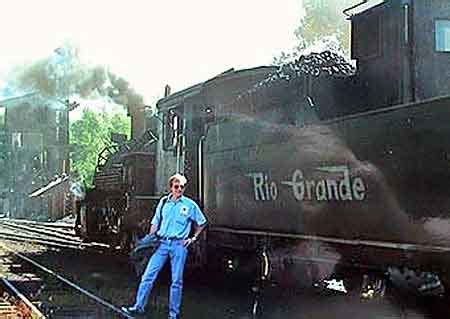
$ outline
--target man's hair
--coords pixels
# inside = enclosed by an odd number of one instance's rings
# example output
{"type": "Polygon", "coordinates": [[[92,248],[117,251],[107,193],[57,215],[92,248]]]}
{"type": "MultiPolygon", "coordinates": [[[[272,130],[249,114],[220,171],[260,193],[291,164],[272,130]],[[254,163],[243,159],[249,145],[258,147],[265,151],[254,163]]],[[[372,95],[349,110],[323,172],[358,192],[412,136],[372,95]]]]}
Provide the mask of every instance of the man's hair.
{"type": "Polygon", "coordinates": [[[180,185],[184,185],[183,186],[187,183],[187,181],[186,177],[178,173],[175,174],[169,177],[168,181],[168,185],[170,189],[171,188],[174,181],[179,181],[180,185]]]}

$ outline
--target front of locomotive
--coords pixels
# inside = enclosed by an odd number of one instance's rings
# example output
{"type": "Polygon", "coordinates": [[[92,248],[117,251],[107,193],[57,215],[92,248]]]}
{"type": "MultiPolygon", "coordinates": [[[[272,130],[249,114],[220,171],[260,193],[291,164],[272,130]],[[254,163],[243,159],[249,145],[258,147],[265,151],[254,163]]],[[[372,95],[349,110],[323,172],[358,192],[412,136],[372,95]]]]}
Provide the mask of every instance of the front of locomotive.
{"type": "MultiPolygon", "coordinates": [[[[415,185],[405,185],[408,179],[399,176],[395,168],[403,164],[404,154],[395,159],[396,154],[388,154],[388,161],[374,151],[382,141],[368,141],[363,133],[368,127],[358,124],[358,115],[334,121],[320,121],[314,113],[312,99],[294,87],[275,86],[261,93],[253,93],[236,100],[237,106],[229,105],[223,108],[222,120],[210,126],[205,145],[205,208],[210,220],[209,236],[210,245],[226,251],[226,267],[235,270],[239,265],[245,268],[246,262],[262,261],[264,275],[270,272],[276,281],[307,284],[329,277],[342,269],[355,268],[361,269],[374,268],[384,271],[391,269],[403,269],[404,265],[417,270],[418,275],[428,274],[437,267],[439,271],[446,268],[449,241],[437,242],[422,218],[415,218],[406,202],[416,202],[404,188],[411,190],[415,185]]],[[[386,112],[382,111],[379,118],[363,116],[364,121],[379,121],[376,131],[384,131],[389,122],[384,119],[386,112]]],[[[399,145],[408,143],[401,136],[391,136],[391,145],[396,138],[399,145]]],[[[412,113],[411,109],[405,109],[404,116],[412,113]]],[[[409,167],[410,176],[416,168],[409,167]]],[[[436,291],[443,291],[441,285],[436,291]]]]}

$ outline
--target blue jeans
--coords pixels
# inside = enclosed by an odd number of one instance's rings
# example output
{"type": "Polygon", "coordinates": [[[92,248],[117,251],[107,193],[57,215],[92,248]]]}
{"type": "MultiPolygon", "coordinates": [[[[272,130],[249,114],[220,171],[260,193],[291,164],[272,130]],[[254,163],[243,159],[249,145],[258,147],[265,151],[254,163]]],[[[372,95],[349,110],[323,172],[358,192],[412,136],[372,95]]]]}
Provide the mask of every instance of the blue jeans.
{"type": "Polygon", "coordinates": [[[154,283],[160,271],[167,260],[168,256],[170,259],[172,280],[170,289],[169,308],[169,318],[177,318],[179,314],[182,297],[183,277],[184,267],[187,256],[187,248],[183,246],[182,240],[162,240],[156,251],[152,256],[149,261],[145,271],[141,279],[136,298],[136,302],[134,306],[138,311],[144,311],[144,309],[154,283]]]}

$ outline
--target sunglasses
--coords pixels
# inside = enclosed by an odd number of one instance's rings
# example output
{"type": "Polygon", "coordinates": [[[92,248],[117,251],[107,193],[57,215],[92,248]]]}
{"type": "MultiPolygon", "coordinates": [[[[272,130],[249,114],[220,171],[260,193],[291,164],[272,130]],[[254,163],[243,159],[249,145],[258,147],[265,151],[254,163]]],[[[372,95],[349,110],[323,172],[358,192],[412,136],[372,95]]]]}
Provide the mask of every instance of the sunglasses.
{"type": "Polygon", "coordinates": [[[179,184],[173,186],[175,190],[176,189],[184,189],[184,185],[177,185],[179,184]]]}

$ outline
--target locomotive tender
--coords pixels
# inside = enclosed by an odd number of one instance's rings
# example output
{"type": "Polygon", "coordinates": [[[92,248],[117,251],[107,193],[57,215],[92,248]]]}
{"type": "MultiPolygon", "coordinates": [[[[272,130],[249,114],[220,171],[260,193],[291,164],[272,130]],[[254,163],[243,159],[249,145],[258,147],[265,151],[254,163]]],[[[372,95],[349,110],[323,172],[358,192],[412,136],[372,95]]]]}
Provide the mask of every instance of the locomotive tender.
{"type": "Polygon", "coordinates": [[[151,216],[153,207],[166,190],[166,180],[175,170],[184,173],[190,182],[186,192],[200,203],[209,219],[207,238],[194,247],[193,264],[203,265],[226,258],[230,268],[245,264],[245,260],[262,260],[264,276],[270,271],[297,276],[297,264],[308,265],[312,277],[326,276],[336,265],[347,264],[384,269],[391,266],[409,265],[424,271],[437,271],[448,283],[450,264],[450,128],[450,6],[447,0],[386,0],[373,6],[367,1],[346,10],[353,30],[351,40],[352,57],[357,63],[356,73],[349,73],[350,67],[330,53],[314,54],[282,67],[262,67],[238,71],[230,70],[209,80],[167,96],[158,102],[156,115],[144,121],[142,109],[131,110],[134,140],[100,154],[94,189],[88,195],[78,217],[78,230],[87,238],[102,239],[123,248],[132,245],[151,216]]]}

